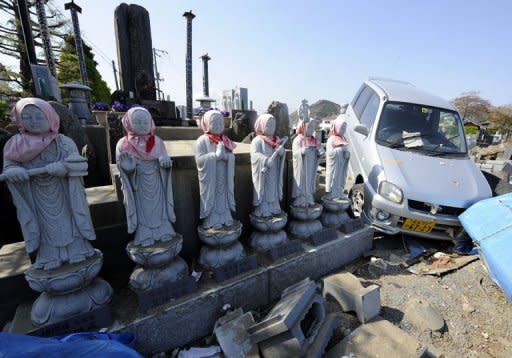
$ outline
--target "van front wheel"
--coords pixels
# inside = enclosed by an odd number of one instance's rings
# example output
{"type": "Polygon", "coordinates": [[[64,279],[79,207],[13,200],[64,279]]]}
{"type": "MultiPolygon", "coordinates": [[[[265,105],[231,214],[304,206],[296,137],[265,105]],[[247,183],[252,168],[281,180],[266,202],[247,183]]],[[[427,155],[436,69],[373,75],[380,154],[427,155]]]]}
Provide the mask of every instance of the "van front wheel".
{"type": "Polygon", "coordinates": [[[364,184],[354,184],[349,194],[350,202],[350,213],[352,217],[357,218],[361,217],[363,211],[364,205],[364,184]]]}

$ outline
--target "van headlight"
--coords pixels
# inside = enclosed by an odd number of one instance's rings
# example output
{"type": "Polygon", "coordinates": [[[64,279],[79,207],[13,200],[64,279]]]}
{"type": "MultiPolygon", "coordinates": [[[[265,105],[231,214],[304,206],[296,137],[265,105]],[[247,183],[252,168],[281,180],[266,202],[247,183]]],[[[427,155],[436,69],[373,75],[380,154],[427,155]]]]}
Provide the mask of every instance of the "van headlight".
{"type": "Polygon", "coordinates": [[[379,185],[378,192],[379,194],[388,200],[389,200],[398,204],[401,204],[403,200],[403,193],[401,189],[399,187],[392,183],[387,181],[382,181],[379,185]]]}

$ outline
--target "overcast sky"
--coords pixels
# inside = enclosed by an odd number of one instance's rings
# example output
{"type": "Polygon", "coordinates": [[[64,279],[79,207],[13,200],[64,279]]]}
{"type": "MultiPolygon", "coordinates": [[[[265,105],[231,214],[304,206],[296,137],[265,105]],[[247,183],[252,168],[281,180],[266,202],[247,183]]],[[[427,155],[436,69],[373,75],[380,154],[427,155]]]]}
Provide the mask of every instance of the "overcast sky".
{"type": "MultiPolygon", "coordinates": [[[[199,95],[202,91],[202,69],[200,56],[207,52],[210,56],[210,93],[219,100],[223,90],[233,88],[237,85],[247,87],[256,110],[263,111],[273,99],[286,102],[291,110],[297,108],[302,98],[308,99],[311,103],[319,99],[328,99],[338,103],[350,101],[361,82],[371,76],[386,77],[409,81],[417,86],[450,100],[465,91],[475,90],[496,105],[512,103],[512,1],[441,1],[356,0],[350,1],[261,0],[253,1],[203,0],[146,0],[135,2],[147,8],[150,14],[153,46],[169,52],[158,61],[159,72],[165,80],[160,87],[178,104],[185,104],[185,60],[186,22],[182,15],[184,11],[192,10],[197,16],[193,22],[193,93],[199,95]]],[[[114,27],[114,10],[121,2],[108,0],[75,0],[83,9],[79,19],[85,42],[93,46],[100,71],[112,90],[115,88],[110,60],[117,60],[114,27]]],[[[63,0],[51,1],[64,12],[63,0]]],[[[0,61],[16,67],[12,62],[0,57],[0,61]]],[[[5,21],[5,16],[0,15],[0,22],[5,21]]]]}

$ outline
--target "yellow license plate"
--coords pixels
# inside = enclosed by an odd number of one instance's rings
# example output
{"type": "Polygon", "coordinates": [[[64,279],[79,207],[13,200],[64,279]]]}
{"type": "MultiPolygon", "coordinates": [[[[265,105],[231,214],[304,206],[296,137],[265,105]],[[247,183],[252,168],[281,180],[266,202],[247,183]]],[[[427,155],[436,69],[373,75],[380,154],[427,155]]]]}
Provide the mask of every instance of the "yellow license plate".
{"type": "Polygon", "coordinates": [[[402,229],[407,230],[418,232],[429,233],[432,231],[435,226],[435,222],[430,222],[418,220],[410,219],[406,219],[403,225],[402,224],[402,229]]]}

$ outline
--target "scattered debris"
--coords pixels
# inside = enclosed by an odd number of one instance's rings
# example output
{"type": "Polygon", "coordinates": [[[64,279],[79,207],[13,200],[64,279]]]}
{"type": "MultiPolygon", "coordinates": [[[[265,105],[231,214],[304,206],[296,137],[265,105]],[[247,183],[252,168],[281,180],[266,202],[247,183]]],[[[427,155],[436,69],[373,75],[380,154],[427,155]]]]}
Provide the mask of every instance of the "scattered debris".
{"type": "Polygon", "coordinates": [[[344,312],[351,311],[355,312],[360,322],[365,323],[378,315],[381,309],[380,292],[380,287],[377,285],[372,285],[368,287],[364,287],[356,276],[350,273],[342,273],[331,275],[323,279],[323,294],[324,298],[330,295],[340,304],[344,312]]]}
{"type": "Polygon", "coordinates": [[[388,264],[383,259],[374,257],[371,257],[369,264],[368,270],[374,277],[378,277],[384,273],[388,270],[388,264]]]}
{"type": "Polygon", "coordinates": [[[187,350],[180,351],[178,355],[178,358],[221,358],[222,356],[220,347],[216,346],[213,346],[209,347],[200,348],[196,347],[193,347],[187,350]]]}
{"type": "Polygon", "coordinates": [[[418,328],[424,330],[428,329],[432,331],[441,331],[445,326],[445,322],[442,316],[437,309],[433,307],[429,303],[417,298],[413,298],[408,300],[405,306],[405,320],[412,324],[418,328]]]}
{"type": "Polygon", "coordinates": [[[416,357],[423,347],[420,344],[417,340],[390,322],[379,317],[378,319],[360,326],[329,351],[325,356],[327,358],[338,358],[346,356],[354,356],[358,358],[382,357],[405,358],[416,357]]]}
{"type": "Polygon", "coordinates": [[[317,293],[317,284],[308,278],[289,287],[283,291],[280,300],[262,321],[248,329],[253,342],[259,344],[260,350],[264,358],[277,357],[298,357],[306,355],[310,346],[314,344],[326,316],[325,300],[317,293]]]}
{"type": "Polygon", "coordinates": [[[424,259],[417,264],[408,268],[407,270],[412,273],[420,275],[441,275],[452,271],[457,270],[466,265],[478,259],[478,256],[460,256],[456,254],[448,254],[439,252],[428,258],[424,259]]]}
{"type": "Polygon", "coordinates": [[[239,308],[230,312],[229,312],[215,323],[214,331],[223,353],[226,358],[255,357],[259,357],[258,351],[258,347],[251,342],[250,336],[247,331],[247,328],[254,325],[255,323],[253,316],[250,312],[243,313],[243,309],[239,308]]]}

